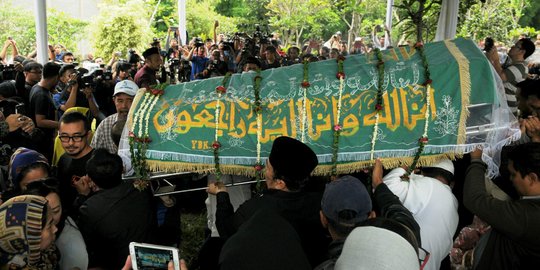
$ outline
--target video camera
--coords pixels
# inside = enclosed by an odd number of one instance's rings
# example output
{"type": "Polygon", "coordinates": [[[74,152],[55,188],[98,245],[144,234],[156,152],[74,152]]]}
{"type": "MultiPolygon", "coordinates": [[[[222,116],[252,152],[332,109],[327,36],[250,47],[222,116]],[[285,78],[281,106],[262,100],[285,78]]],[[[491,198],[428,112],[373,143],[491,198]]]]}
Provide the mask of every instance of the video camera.
{"type": "Polygon", "coordinates": [[[10,80],[14,80],[15,78],[16,72],[15,68],[13,64],[6,65],[0,64],[0,82],[10,80]]]}
{"type": "Polygon", "coordinates": [[[204,46],[204,42],[203,41],[200,37],[196,37],[194,41],[195,47],[198,47],[196,48],[204,46]]]}
{"type": "Polygon", "coordinates": [[[77,81],[79,86],[79,90],[82,91],[84,88],[89,87],[95,88],[98,82],[104,81],[107,80],[112,80],[112,72],[108,71],[104,71],[102,68],[92,70],[91,72],[84,68],[79,68],[76,70],[77,76],[77,81]]]}

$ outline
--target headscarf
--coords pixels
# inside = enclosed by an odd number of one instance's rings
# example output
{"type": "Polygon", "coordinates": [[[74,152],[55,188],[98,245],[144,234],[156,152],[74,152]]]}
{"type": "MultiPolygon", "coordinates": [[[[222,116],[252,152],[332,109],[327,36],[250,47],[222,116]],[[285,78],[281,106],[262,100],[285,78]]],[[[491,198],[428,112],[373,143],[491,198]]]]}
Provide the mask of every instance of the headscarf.
{"type": "Polygon", "coordinates": [[[46,157],[34,150],[25,148],[24,147],[20,147],[12,154],[9,165],[9,179],[16,189],[19,187],[18,178],[22,170],[28,166],[35,163],[40,162],[45,163],[47,166],[48,164],[46,157]]]}
{"type": "Polygon", "coordinates": [[[45,251],[40,250],[43,217],[46,213],[47,201],[44,197],[32,195],[24,195],[15,197],[7,201],[0,206],[0,266],[12,264],[16,262],[21,267],[17,269],[55,269],[58,259],[54,243],[50,248],[45,251]]]}

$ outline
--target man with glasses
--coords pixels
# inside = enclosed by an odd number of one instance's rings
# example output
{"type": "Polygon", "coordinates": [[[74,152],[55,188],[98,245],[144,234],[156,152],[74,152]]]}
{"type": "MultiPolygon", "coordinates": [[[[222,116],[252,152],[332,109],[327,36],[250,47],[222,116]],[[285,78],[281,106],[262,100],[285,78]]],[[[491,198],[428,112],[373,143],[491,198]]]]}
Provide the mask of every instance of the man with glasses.
{"type": "Polygon", "coordinates": [[[508,59],[510,59],[510,63],[500,64],[498,52],[495,45],[487,54],[487,57],[500,77],[504,84],[505,89],[505,93],[510,111],[517,116],[518,110],[518,102],[516,94],[517,87],[516,85],[527,78],[528,70],[527,65],[524,60],[534,53],[535,49],[534,43],[529,38],[524,38],[517,41],[510,49],[508,53],[508,59]]]}
{"type": "Polygon", "coordinates": [[[34,61],[30,61],[24,65],[24,72],[25,81],[24,90],[20,89],[19,93],[16,94],[22,98],[23,98],[25,104],[28,108],[29,102],[29,95],[32,87],[40,81],[42,77],[42,73],[43,65],[34,61]]]}
{"type": "Polygon", "coordinates": [[[60,194],[63,207],[68,213],[72,208],[73,203],[78,195],[85,196],[90,194],[89,182],[86,178],[86,164],[92,155],[93,149],[89,143],[90,124],[86,116],[78,112],[73,112],[62,115],[64,116],[60,119],[60,124],[58,132],[58,136],[65,152],[60,158],[58,163],[57,176],[60,182],[60,194]]]}

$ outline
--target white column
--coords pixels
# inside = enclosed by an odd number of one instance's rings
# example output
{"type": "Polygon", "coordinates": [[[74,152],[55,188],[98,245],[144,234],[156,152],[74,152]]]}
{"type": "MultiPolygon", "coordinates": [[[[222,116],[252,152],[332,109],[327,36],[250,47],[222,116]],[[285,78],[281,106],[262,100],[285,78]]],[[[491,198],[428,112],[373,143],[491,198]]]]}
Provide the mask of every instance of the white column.
{"type": "Polygon", "coordinates": [[[447,39],[451,39],[455,38],[457,27],[458,14],[459,4],[459,0],[443,0],[441,6],[441,11],[439,17],[436,34],[435,41],[439,41],[447,39]]]}
{"type": "Polygon", "coordinates": [[[179,25],[179,33],[181,41],[181,45],[185,45],[188,43],[187,38],[187,33],[186,12],[186,0],[178,0],[178,5],[179,25]]]}
{"type": "Polygon", "coordinates": [[[37,53],[37,61],[42,64],[48,63],[48,56],[49,58],[48,49],[47,21],[46,8],[46,0],[35,0],[36,9],[35,10],[36,29],[37,53]]]}
{"type": "Polygon", "coordinates": [[[385,23],[389,30],[391,31],[392,25],[392,15],[394,0],[387,0],[386,17],[386,19],[385,23]]]}

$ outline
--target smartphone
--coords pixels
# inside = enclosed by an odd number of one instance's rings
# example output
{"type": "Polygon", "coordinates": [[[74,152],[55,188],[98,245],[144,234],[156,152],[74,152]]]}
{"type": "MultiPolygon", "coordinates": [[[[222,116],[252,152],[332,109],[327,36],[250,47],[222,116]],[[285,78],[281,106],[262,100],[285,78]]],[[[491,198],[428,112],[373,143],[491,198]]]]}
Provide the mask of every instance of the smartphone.
{"type": "Polygon", "coordinates": [[[21,103],[20,103],[15,106],[15,114],[18,114],[25,115],[25,104],[21,103]]]}
{"type": "Polygon", "coordinates": [[[157,245],[142,243],[131,242],[129,246],[130,253],[132,261],[132,268],[135,270],[167,270],[169,261],[173,261],[174,269],[176,270],[180,270],[179,252],[177,248],[173,247],[157,245]]]}

